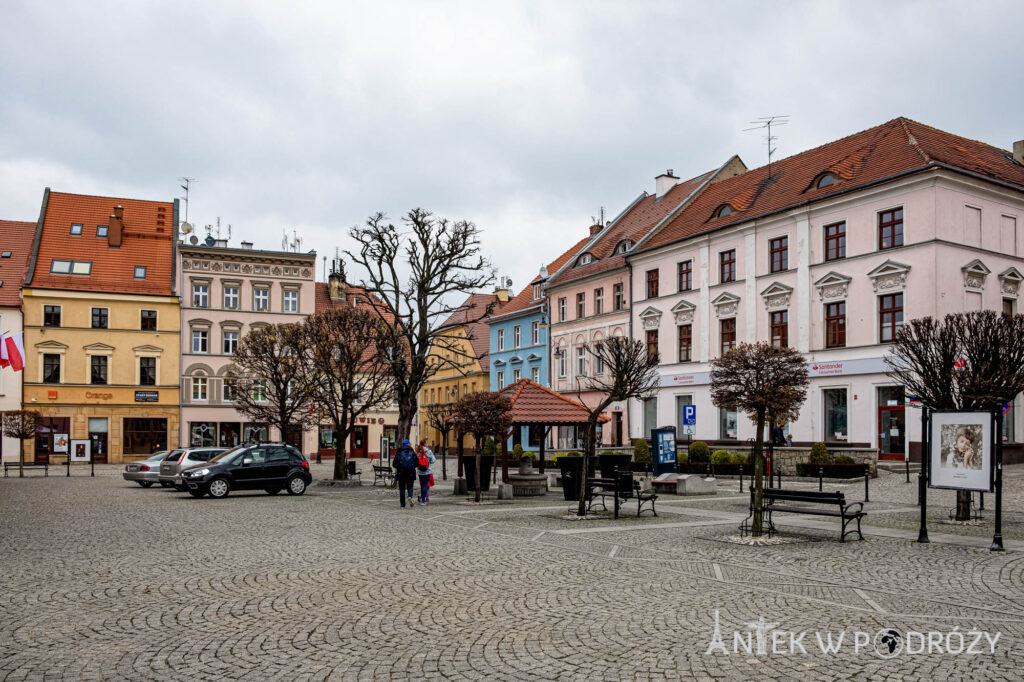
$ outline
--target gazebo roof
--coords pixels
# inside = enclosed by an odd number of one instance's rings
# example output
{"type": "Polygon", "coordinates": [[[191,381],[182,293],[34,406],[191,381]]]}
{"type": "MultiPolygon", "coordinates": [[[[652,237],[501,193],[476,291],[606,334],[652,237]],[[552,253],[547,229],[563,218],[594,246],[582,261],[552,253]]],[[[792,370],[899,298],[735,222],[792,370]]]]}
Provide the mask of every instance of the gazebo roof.
{"type": "MultiPolygon", "coordinates": [[[[512,424],[517,425],[572,425],[585,424],[589,417],[589,411],[583,404],[525,378],[522,378],[497,392],[511,399],[512,403],[512,424]]],[[[609,422],[608,416],[600,415],[599,422],[609,422]]]]}

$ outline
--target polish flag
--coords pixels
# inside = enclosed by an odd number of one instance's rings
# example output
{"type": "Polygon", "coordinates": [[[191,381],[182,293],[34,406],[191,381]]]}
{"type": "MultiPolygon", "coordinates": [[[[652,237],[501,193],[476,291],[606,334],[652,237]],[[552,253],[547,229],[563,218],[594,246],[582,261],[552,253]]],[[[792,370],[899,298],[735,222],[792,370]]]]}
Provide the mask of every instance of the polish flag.
{"type": "Polygon", "coordinates": [[[22,371],[24,367],[24,358],[23,331],[16,334],[7,336],[3,339],[7,360],[14,371],[22,371]]]}
{"type": "Polygon", "coordinates": [[[4,341],[4,335],[0,333],[0,369],[1,369],[10,365],[10,363],[7,356],[6,345],[4,341]]]}

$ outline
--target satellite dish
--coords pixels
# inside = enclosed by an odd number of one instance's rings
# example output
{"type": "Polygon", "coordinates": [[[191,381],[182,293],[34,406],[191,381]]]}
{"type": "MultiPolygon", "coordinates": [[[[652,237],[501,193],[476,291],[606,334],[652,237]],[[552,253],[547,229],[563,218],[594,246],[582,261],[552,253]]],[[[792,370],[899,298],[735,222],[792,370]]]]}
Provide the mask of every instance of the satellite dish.
{"type": "Polygon", "coordinates": [[[189,234],[193,232],[194,228],[192,224],[188,222],[181,222],[181,232],[184,234],[189,234]]]}
{"type": "Polygon", "coordinates": [[[189,239],[189,243],[193,245],[197,245],[199,242],[199,240],[197,236],[193,234],[189,239]]]}

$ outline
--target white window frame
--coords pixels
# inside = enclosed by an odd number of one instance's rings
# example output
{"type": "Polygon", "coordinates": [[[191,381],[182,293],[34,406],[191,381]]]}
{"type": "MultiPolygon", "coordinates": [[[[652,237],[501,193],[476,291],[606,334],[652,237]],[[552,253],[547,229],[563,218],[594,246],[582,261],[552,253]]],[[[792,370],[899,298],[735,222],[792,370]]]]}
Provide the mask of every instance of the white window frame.
{"type": "Polygon", "coordinates": [[[505,331],[502,327],[497,330],[497,351],[504,351],[505,331]]]}
{"type": "Polygon", "coordinates": [[[196,376],[191,378],[191,402],[208,402],[208,396],[209,382],[207,377],[196,376]]]}
{"type": "Polygon", "coordinates": [[[497,371],[497,387],[499,390],[504,387],[504,371],[497,371]]]}
{"type": "Polygon", "coordinates": [[[578,346],[576,354],[576,376],[586,376],[586,354],[584,346],[578,346]]]}
{"type": "Polygon", "coordinates": [[[222,353],[226,355],[233,355],[237,352],[237,348],[239,339],[239,332],[232,330],[227,330],[222,332],[222,353]],[[229,351],[227,347],[230,340],[233,348],[229,351]]]}
{"type": "Polygon", "coordinates": [[[299,294],[298,290],[290,289],[283,290],[282,303],[282,310],[286,313],[298,313],[299,307],[299,294]]]}
{"type": "Polygon", "coordinates": [[[236,286],[225,286],[223,290],[223,305],[225,309],[237,310],[239,308],[240,298],[240,287],[236,286]]]}
{"type": "Polygon", "coordinates": [[[540,320],[534,320],[531,324],[531,345],[538,345],[540,342],[539,336],[540,326],[540,320]]]}
{"type": "Polygon", "coordinates": [[[192,285],[192,307],[201,308],[209,308],[209,284],[197,283],[192,285]]]}
{"type": "Polygon", "coordinates": [[[540,367],[532,367],[531,370],[531,380],[535,383],[540,383],[540,367]]]}
{"type": "Polygon", "coordinates": [[[513,348],[520,348],[521,344],[521,325],[515,325],[513,329],[513,348]]]}
{"type": "Polygon", "coordinates": [[[517,382],[518,381],[522,378],[521,374],[521,370],[520,368],[516,368],[514,369],[513,370],[513,383],[517,382]]]}
{"type": "Polygon", "coordinates": [[[197,354],[209,354],[209,331],[204,329],[192,329],[192,341],[191,345],[192,353],[197,354]],[[197,346],[197,342],[201,342],[198,345],[204,347],[198,350],[197,346]]]}
{"type": "Polygon", "coordinates": [[[266,287],[253,287],[253,310],[259,312],[267,312],[270,308],[270,289],[266,287]],[[260,299],[265,298],[265,303],[261,305],[260,299]]]}

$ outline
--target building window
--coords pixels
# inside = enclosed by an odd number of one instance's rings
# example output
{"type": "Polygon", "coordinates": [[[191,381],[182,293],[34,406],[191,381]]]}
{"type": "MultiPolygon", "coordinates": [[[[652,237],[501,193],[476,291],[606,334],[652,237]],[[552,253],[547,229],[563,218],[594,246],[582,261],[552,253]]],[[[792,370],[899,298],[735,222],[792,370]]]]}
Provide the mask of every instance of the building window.
{"type": "Polygon", "coordinates": [[[233,355],[237,352],[238,338],[238,332],[232,331],[225,331],[223,334],[223,342],[222,346],[224,355],[233,355]]]}
{"type": "Polygon", "coordinates": [[[736,318],[725,319],[720,321],[720,335],[721,355],[725,355],[735,347],[736,343],[736,318]]]}
{"type": "Polygon", "coordinates": [[[134,266],[134,279],[146,279],[146,266],[134,266]]]}
{"type": "Polygon", "coordinates": [[[879,296],[879,343],[888,343],[893,341],[903,321],[903,293],[898,293],[879,296]]]}
{"type": "Polygon", "coordinates": [[[577,348],[577,363],[576,372],[577,376],[586,376],[586,368],[585,349],[582,345],[577,348]]]}
{"type": "Polygon", "coordinates": [[[505,346],[504,340],[505,340],[505,329],[497,329],[497,349],[500,351],[504,350],[505,346]]]}
{"type": "Polygon", "coordinates": [[[646,271],[646,298],[656,298],[659,294],[659,270],[656,269],[646,271]]]}
{"type": "Polygon", "coordinates": [[[504,371],[498,371],[497,374],[497,385],[498,389],[504,388],[504,378],[505,376],[504,371]]]}
{"type": "Polygon", "coordinates": [[[201,308],[205,308],[209,307],[209,287],[205,284],[193,284],[193,307],[201,308]]]}
{"type": "Polygon", "coordinates": [[[191,395],[192,401],[206,401],[208,396],[208,380],[204,377],[193,377],[191,381],[192,385],[192,393],[191,395]]]}
{"type": "Polygon", "coordinates": [[[99,238],[108,237],[108,225],[99,225],[96,229],[96,236],[99,238]]]}
{"type": "Polygon", "coordinates": [[[904,242],[903,227],[903,207],[878,213],[878,248],[881,250],[903,246],[904,242]]]}
{"type": "Polygon", "coordinates": [[[559,321],[566,321],[566,313],[567,303],[565,297],[561,297],[558,301],[559,317],[559,321]]]}
{"type": "Polygon", "coordinates": [[[738,439],[737,416],[737,410],[730,408],[719,408],[720,418],[720,439],[733,440],[738,439]]]}
{"type": "Polygon", "coordinates": [[[735,281],[736,277],[736,249],[731,249],[720,253],[720,282],[725,283],[735,281]]]}
{"type": "Polygon", "coordinates": [[[521,345],[521,325],[515,325],[513,329],[513,336],[514,348],[519,348],[521,345]]]}
{"type": "Polygon", "coordinates": [[[269,311],[269,289],[263,288],[254,288],[254,311],[269,311]]]}
{"type": "Polygon", "coordinates": [[[605,370],[605,366],[604,359],[602,355],[597,355],[595,358],[595,376],[602,376],[605,370]]]}
{"type": "Polygon", "coordinates": [[[692,325],[687,324],[678,326],[678,343],[679,347],[678,362],[689,362],[692,358],[692,325]]]}
{"type": "Polygon", "coordinates": [[[85,261],[74,261],[58,259],[54,259],[51,264],[51,273],[58,274],[64,274],[87,275],[91,274],[91,262],[85,261]]]}
{"type": "Polygon", "coordinates": [[[589,264],[593,262],[593,255],[587,253],[580,256],[578,260],[577,266],[581,266],[589,264]]]}
{"type": "Polygon", "coordinates": [[[531,380],[535,383],[540,383],[539,367],[532,367],[531,370],[531,380]]]}
{"type": "Polygon", "coordinates": [[[845,221],[824,226],[825,246],[825,260],[829,261],[846,258],[846,226],[845,221]]]}
{"type": "Polygon", "coordinates": [[[224,301],[223,304],[225,309],[237,309],[239,305],[239,288],[232,286],[224,286],[223,297],[224,301]]]}
{"type": "Polygon", "coordinates": [[[770,240],[770,266],[771,272],[780,272],[788,269],[788,237],[784,236],[770,240]]]}
{"type": "Polygon", "coordinates": [[[56,384],[60,384],[60,374],[61,356],[58,354],[44,354],[43,359],[43,383],[56,384]]]}
{"type": "Polygon", "coordinates": [[[559,375],[560,378],[565,378],[567,374],[567,355],[564,348],[558,352],[557,357],[558,357],[559,375]]]}
{"type": "Polygon", "coordinates": [[[540,322],[536,320],[531,323],[531,345],[536,345],[540,343],[539,335],[540,327],[540,322]]]}
{"type": "Polygon", "coordinates": [[[1002,422],[1002,438],[1003,442],[1016,442],[1014,428],[1015,404],[1015,400],[1005,404],[1002,422]]]}
{"type": "Polygon", "coordinates": [[[139,360],[139,384],[145,386],[155,386],[157,382],[156,369],[156,357],[141,357],[139,360]]]}
{"type": "Polygon", "coordinates": [[[91,378],[90,383],[93,384],[103,385],[107,384],[107,376],[108,360],[107,356],[93,355],[91,358],[91,378]]]}
{"type": "Polygon", "coordinates": [[[845,307],[845,302],[826,303],[825,312],[826,334],[826,348],[843,347],[846,345],[846,333],[845,324],[846,320],[845,307]]]}
{"type": "Polygon", "coordinates": [[[615,311],[620,311],[624,309],[625,305],[623,289],[623,283],[618,283],[613,285],[613,305],[615,311]]]}
{"type": "Polygon", "coordinates": [[[140,330],[153,331],[157,330],[157,311],[153,310],[141,310],[140,330]]]}
{"type": "Polygon", "coordinates": [[[299,292],[294,290],[285,290],[283,293],[283,311],[287,313],[298,313],[298,296],[299,292]]]}
{"type": "Polygon", "coordinates": [[[585,317],[585,293],[579,292],[576,296],[576,315],[577,319],[581,319],[585,317]]]}
{"type": "Polygon", "coordinates": [[[83,224],[73,223],[70,228],[70,234],[74,236],[78,236],[82,235],[83,229],[83,224]]]}
{"type": "Polygon", "coordinates": [[[517,368],[513,370],[513,383],[517,382],[518,381],[522,378],[521,375],[521,369],[517,368]]]}
{"type": "Polygon", "coordinates": [[[837,389],[822,389],[824,408],[824,441],[846,441],[848,437],[847,391],[844,387],[837,389]]]}
{"type": "Polygon", "coordinates": [[[652,435],[652,431],[657,428],[657,397],[643,399],[643,411],[644,409],[643,419],[644,437],[653,440],[652,435]]]}
{"type": "Polygon", "coordinates": [[[167,418],[123,418],[124,445],[123,450],[125,454],[150,454],[167,449],[167,418]]]}
{"type": "Polygon", "coordinates": [[[192,330],[192,353],[208,353],[208,332],[204,330],[192,330]]]}
{"type": "Polygon", "coordinates": [[[603,288],[599,288],[594,290],[594,314],[599,315],[603,313],[603,288]]]}
{"type": "Polygon", "coordinates": [[[53,305],[44,305],[43,326],[46,327],[61,327],[61,306],[53,305]]]}
{"type": "Polygon", "coordinates": [[[678,290],[681,292],[692,290],[692,260],[688,260],[678,264],[678,290]]]}
{"type": "Polygon", "coordinates": [[[770,324],[771,342],[773,346],[780,348],[788,347],[788,311],[777,311],[770,314],[770,324]]]}
{"type": "Polygon", "coordinates": [[[646,330],[646,350],[648,357],[653,357],[657,356],[659,348],[658,347],[658,330],[646,330]]]}
{"type": "Polygon", "coordinates": [[[222,390],[223,396],[223,400],[227,402],[235,402],[237,387],[235,378],[231,376],[224,377],[222,390]]]}
{"type": "Polygon", "coordinates": [[[266,386],[264,380],[255,380],[252,385],[252,396],[254,401],[259,402],[264,402],[267,400],[266,395],[266,386]]]}
{"type": "Polygon", "coordinates": [[[728,204],[723,204],[717,209],[715,213],[715,217],[722,217],[727,216],[733,213],[732,207],[728,204]]]}
{"type": "Polygon", "coordinates": [[[95,329],[104,329],[108,328],[108,308],[91,308],[91,327],[95,329]]]}
{"type": "Polygon", "coordinates": [[[836,177],[831,173],[825,173],[821,175],[816,184],[816,188],[822,188],[834,185],[836,182],[836,177]]]}
{"type": "Polygon", "coordinates": [[[1013,316],[1015,313],[1016,302],[1015,299],[1007,298],[1002,298],[1002,312],[1004,315],[1013,316]]]}
{"type": "Polygon", "coordinates": [[[533,300],[536,301],[542,298],[542,284],[534,284],[533,287],[533,300]]]}

